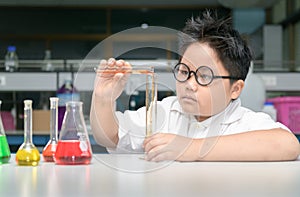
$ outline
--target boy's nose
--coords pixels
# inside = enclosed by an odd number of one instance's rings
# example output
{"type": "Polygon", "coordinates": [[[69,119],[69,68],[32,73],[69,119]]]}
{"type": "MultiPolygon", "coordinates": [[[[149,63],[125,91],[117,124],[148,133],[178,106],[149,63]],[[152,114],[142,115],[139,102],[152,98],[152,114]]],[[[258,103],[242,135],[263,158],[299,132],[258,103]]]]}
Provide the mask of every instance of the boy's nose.
{"type": "Polygon", "coordinates": [[[199,85],[196,80],[196,77],[194,73],[191,73],[191,77],[187,80],[187,83],[188,89],[189,87],[192,91],[196,91],[199,85]]]}

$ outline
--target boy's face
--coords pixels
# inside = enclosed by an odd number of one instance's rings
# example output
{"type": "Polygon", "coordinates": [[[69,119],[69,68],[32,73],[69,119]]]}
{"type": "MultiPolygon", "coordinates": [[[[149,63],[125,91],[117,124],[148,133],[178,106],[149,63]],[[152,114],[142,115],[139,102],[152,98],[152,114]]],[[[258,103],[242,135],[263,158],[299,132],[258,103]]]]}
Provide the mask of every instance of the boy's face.
{"type": "MultiPolygon", "coordinates": [[[[225,79],[217,78],[213,79],[212,83],[206,86],[200,86],[196,81],[193,73],[188,80],[184,82],[180,82],[176,81],[176,86],[177,96],[180,104],[184,111],[185,112],[197,116],[199,120],[203,120],[224,110],[231,100],[236,98],[236,95],[232,94],[233,90],[229,79],[225,79]]],[[[206,66],[212,69],[214,76],[229,76],[229,73],[225,69],[222,63],[220,62],[215,53],[207,44],[199,43],[194,43],[188,47],[183,56],[181,62],[187,65],[191,71],[194,71],[201,66],[206,66]]]]}

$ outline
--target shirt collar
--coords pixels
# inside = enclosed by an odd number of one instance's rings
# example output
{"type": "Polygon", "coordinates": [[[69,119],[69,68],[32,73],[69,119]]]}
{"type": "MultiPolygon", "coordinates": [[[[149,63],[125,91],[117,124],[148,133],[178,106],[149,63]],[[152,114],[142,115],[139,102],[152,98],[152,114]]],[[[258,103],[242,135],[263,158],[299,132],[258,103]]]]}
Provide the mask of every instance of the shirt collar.
{"type": "Polygon", "coordinates": [[[220,113],[224,113],[226,118],[224,120],[223,124],[230,124],[237,121],[241,119],[244,113],[241,107],[241,101],[238,97],[238,99],[231,101],[230,103],[224,111],[220,113]]]}

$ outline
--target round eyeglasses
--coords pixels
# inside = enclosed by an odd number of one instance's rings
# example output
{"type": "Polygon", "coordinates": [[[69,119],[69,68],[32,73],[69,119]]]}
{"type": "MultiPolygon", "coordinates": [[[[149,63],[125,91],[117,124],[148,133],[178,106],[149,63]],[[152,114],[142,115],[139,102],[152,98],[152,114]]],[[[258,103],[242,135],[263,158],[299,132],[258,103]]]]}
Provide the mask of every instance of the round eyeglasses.
{"type": "Polygon", "coordinates": [[[215,76],[211,68],[210,68],[206,66],[202,66],[198,67],[196,71],[191,71],[189,67],[185,64],[183,63],[179,63],[174,67],[173,72],[174,76],[176,80],[180,82],[184,82],[188,80],[191,76],[192,72],[198,84],[202,86],[206,86],[210,84],[213,80],[217,78],[227,79],[238,80],[242,78],[230,76],[215,76]]]}

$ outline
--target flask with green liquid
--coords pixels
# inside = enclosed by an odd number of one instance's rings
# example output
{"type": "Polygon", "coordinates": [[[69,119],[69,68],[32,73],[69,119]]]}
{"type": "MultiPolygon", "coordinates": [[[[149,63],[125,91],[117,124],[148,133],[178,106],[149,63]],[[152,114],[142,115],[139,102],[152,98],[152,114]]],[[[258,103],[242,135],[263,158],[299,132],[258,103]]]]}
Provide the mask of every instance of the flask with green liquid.
{"type": "Polygon", "coordinates": [[[8,163],[10,159],[11,155],[7,140],[4,129],[1,116],[1,106],[2,102],[0,99],[0,164],[8,163]]]}
{"type": "Polygon", "coordinates": [[[37,166],[39,163],[40,159],[40,155],[39,151],[33,143],[32,138],[32,100],[24,100],[24,141],[22,145],[19,148],[16,154],[16,161],[18,165],[25,166],[37,166]]]}

